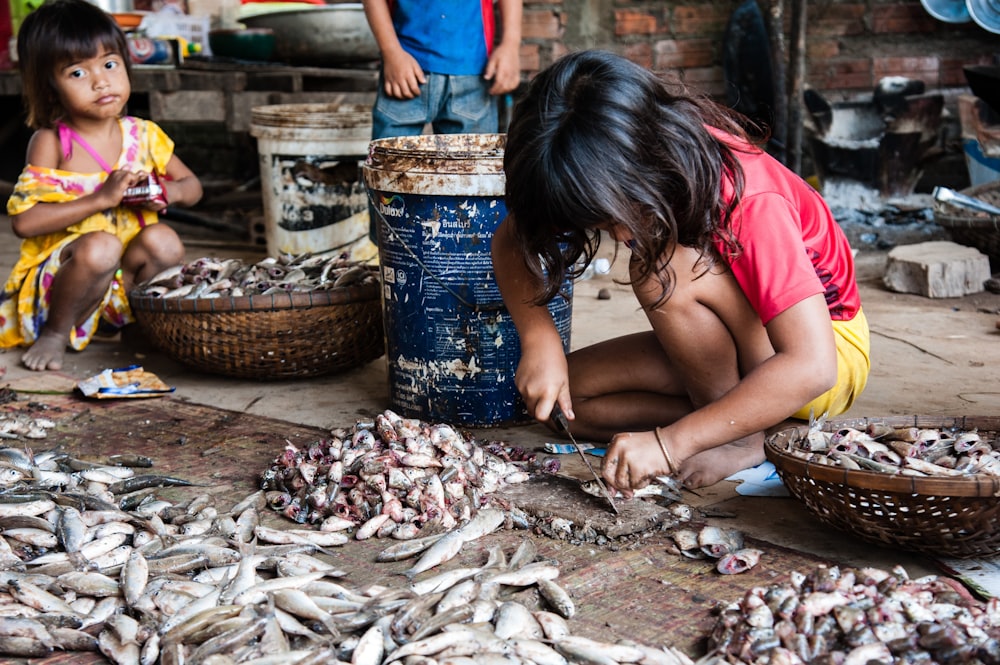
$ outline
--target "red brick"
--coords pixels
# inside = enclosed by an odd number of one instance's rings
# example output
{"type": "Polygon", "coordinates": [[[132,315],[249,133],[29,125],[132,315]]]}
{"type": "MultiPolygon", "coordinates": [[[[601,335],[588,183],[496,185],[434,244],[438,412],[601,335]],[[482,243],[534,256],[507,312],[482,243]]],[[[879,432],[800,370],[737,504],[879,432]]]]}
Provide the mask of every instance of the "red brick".
{"type": "Polygon", "coordinates": [[[717,49],[718,40],[700,39],[689,39],[685,40],[662,40],[655,43],[654,49],[655,55],[654,68],[658,70],[677,68],[705,67],[717,63],[719,59],[717,49]]]}
{"type": "Polygon", "coordinates": [[[815,87],[822,90],[851,90],[855,89],[872,90],[874,86],[871,59],[864,58],[842,61],[810,63],[807,66],[807,80],[815,87]]]}
{"type": "Polygon", "coordinates": [[[991,65],[995,64],[991,53],[983,53],[975,57],[957,59],[953,58],[941,58],[941,75],[940,86],[954,86],[963,87],[968,85],[968,81],[965,76],[964,71],[964,67],[968,66],[983,65],[991,65]]]}
{"type": "Polygon", "coordinates": [[[892,33],[901,34],[928,33],[937,31],[941,24],[927,13],[919,3],[900,3],[900,4],[873,5],[871,24],[873,33],[878,34],[892,33]]]}
{"type": "Polygon", "coordinates": [[[637,43],[625,44],[622,55],[629,60],[646,68],[653,68],[653,56],[652,47],[649,42],[635,42],[637,43]]]}
{"type": "Polygon", "coordinates": [[[655,34],[658,29],[657,20],[655,16],[646,12],[623,9],[615,11],[615,33],[618,37],[632,35],[644,35],[655,34]]]}
{"type": "Polygon", "coordinates": [[[924,81],[928,88],[938,87],[940,63],[939,58],[935,56],[925,57],[874,57],[872,63],[872,72],[875,82],[886,76],[900,76],[924,81]]]}
{"type": "Polygon", "coordinates": [[[678,6],[674,8],[671,21],[668,27],[675,36],[694,35],[715,35],[720,38],[729,20],[732,10],[729,5],[719,6],[704,4],[706,5],[678,6]]]}
{"type": "Polygon", "coordinates": [[[684,84],[695,90],[709,95],[715,97],[720,98],[725,96],[725,80],[724,73],[721,66],[714,67],[690,68],[681,70],[681,76],[684,84]]]}
{"type": "MultiPolygon", "coordinates": [[[[862,4],[827,4],[821,5],[807,4],[807,39],[811,39],[815,36],[834,36],[857,35],[865,32],[865,23],[866,7],[862,4]]],[[[786,14],[791,13],[786,8],[786,14]]]]}
{"type": "Polygon", "coordinates": [[[534,44],[522,43],[519,50],[520,66],[522,73],[527,73],[531,75],[540,71],[540,48],[538,44],[534,44]]]}
{"type": "Polygon", "coordinates": [[[821,62],[835,57],[841,54],[841,49],[839,41],[832,39],[815,39],[807,38],[806,45],[806,52],[807,62],[821,62]]]}
{"type": "Polygon", "coordinates": [[[557,40],[561,38],[564,24],[561,14],[553,11],[538,11],[524,10],[522,24],[522,39],[546,39],[557,40]]]}
{"type": "Polygon", "coordinates": [[[967,85],[967,81],[965,77],[963,67],[968,64],[966,61],[958,61],[950,59],[946,59],[941,61],[941,67],[939,77],[939,85],[943,87],[957,87],[967,85]]]}

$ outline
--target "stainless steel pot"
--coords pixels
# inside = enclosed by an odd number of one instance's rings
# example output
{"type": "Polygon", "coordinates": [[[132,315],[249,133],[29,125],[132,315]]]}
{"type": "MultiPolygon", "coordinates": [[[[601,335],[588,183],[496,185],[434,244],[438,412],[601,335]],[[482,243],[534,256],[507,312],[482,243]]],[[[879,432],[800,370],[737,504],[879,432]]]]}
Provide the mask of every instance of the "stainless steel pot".
{"type": "Polygon", "coordinates": [[[135,9],[133,0],[87,0],[92,4],[100,8],[110,14],[118,14],[133,13],[135,9]]]}
{"type": "Polygon", "coordinates": [[[251,28],[269,28],[275,33],[274,59],[298,65],[328,66],[377,60],[379,56],[378,46],[368,25],[361,3],[341,3],[328,5],[314,5],[286,11],[274,11],[241,17],[240,22],[251,28]]]}

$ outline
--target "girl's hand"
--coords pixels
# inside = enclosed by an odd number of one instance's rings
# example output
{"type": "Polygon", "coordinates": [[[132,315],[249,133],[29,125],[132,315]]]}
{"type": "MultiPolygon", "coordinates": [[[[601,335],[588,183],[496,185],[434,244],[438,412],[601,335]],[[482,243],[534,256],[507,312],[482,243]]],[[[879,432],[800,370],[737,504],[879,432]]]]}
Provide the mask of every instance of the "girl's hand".
{"type": "Polygon", "coordinates": [[[569,389],[567,363],[560,336],[555,331],[554,338],[545,337],[528,340],[522,337],[522,356],[515,375],[515,383],[526,404],[528,413],[541,423],[549,420],[553,405],[558,401],[569,419],[573,419],[569,389]]]}
{"type": "Polygon", "coordinates": [[[145,178],[145,174],[126,170],[116,170],[111,172],[100,188],[93,194],[101,203],[101,209],[113,208],[120,205],[127,189],[140,182],[145,178]]]}
{"type": "MultiPolygon", "coordinates": [[[[647,486],[656,476],[671,475],[672,472],[661,450],[653,431],[620,433],[613,437],[607,449],[602,466],[602,476],[607,484],[622,492],[627,498],[631,498],[633,491],[647,486]]],[[[665,434],[667,428],[661,428],[661,437],[665,434]]]]}

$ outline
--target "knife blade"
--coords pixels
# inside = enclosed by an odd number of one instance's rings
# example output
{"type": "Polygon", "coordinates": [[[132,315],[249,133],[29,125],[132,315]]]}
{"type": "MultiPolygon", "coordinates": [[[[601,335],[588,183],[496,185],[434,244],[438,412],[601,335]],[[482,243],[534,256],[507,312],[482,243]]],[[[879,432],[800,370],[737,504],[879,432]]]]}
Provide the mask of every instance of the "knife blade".
{"type": "Polygon", "coordinates": [[[604,482],[596,472],[570,431],[568,419],[557,402],[552,409],[551,416],[558,429],[568,437],[601,490],[611,507],[614,513],[619,514],[619,510],[616,505],[604,482]]]}

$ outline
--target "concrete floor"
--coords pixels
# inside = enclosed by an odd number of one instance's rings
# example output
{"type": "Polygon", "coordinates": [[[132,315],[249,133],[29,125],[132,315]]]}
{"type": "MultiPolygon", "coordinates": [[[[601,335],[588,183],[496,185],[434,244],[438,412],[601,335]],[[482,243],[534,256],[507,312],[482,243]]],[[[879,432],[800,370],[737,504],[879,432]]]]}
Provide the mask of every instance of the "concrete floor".
{"type": "MultiPolygon", "coordinates": [[[[863,304],[871,324],[874,365],[869,386],[847,416],[919,415],[997,415],[1000,411],[1000,295],[983,293],[956,299],[934,299],[888,292],[880,283],[887,255],[877,252],[863,252],[858,256],[859,276],[863,304]]],[[[0,351],[0,365],[7,369],[1,384],[24,390],[71,390],[76,381],[104,370],[138,362],[177,390],[172,398],[325,428],[352,425],[359,414],[370,414],[389,407],[387,370],[384,358],[352,371],[326,377],[280,382],[255,382],[197,373],[144,346],[105,340],[94,343],[83,352],[70,354],[61,373],[38,374],[26,370],[19,364],[20,350],[0,351]]],[[[736,482],[724,481],[687,497],[687,502],[731,517],[731,525],[752,537],[825,557],[844,565],[905,566],[912,576],[939,571],[925,557],[872,546],[822,525],[798,502],[789,498],[744,497],[735,493],[736,482]]],[[[619,334],[645,329],[647,325],[628,289],[612,281],[623,267],[615,265],[611,275],[600,275],[576,285],[573,312],[572,341],[576,348],[619,334]],[[611,299],[597,299],[600,288],[610,289],[611,299]]],[[[529,448],[539,446],[552,437],[539,425],[490,430],[485,436],[529,448]]],[[[204,256],[243,256],[254,261],[263,255],[245,247],[232,248],[187,237],[189,259],[204,256]]],[[[0,271],[5,277],[16,259],[17,243],[4,219],[0,221],[0,271]]]]}

